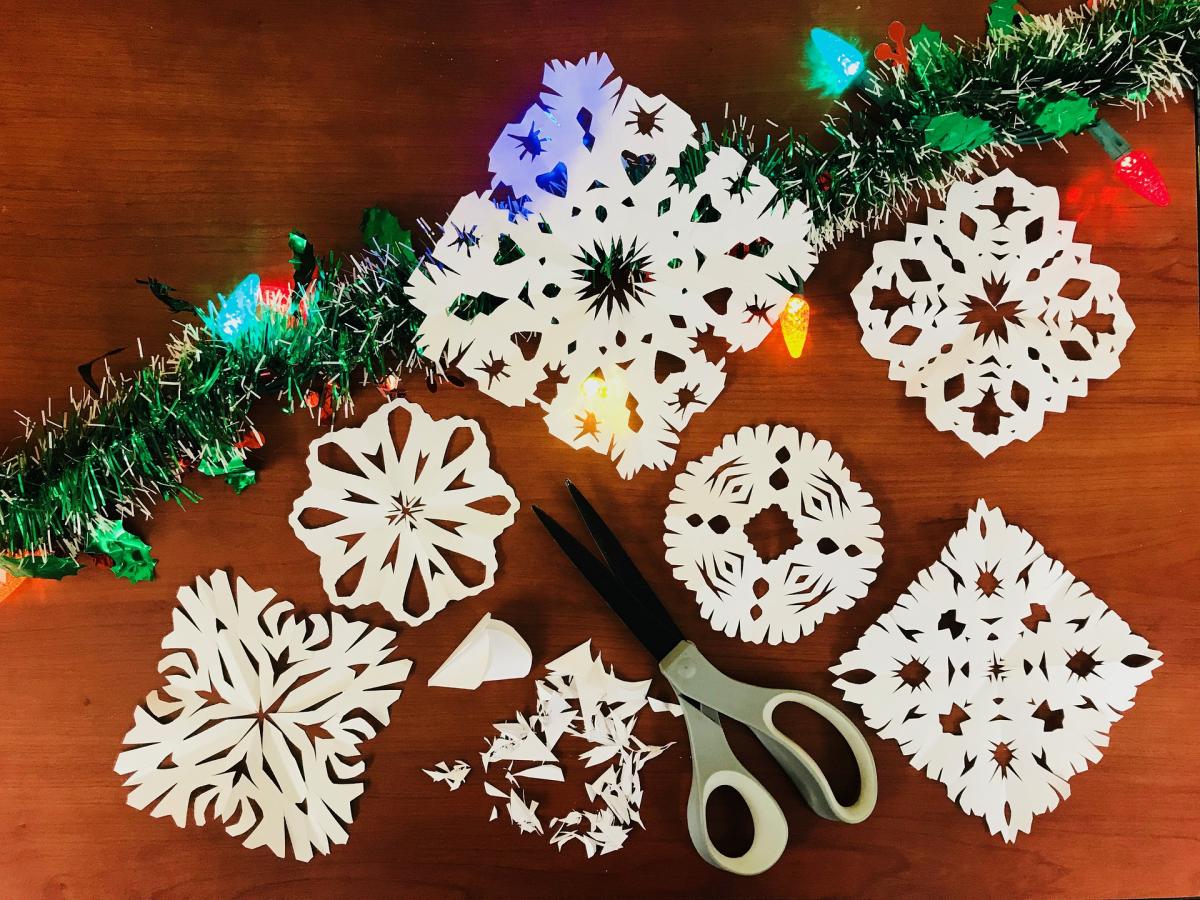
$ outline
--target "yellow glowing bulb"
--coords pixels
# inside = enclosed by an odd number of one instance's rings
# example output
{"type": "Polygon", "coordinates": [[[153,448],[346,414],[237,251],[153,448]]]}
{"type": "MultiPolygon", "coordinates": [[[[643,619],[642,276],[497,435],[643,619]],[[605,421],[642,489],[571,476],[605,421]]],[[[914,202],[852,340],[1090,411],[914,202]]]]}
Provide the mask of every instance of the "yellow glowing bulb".
{"type": "Polygon", "coordinates": [[[782,332],[788,351],[793,358],[799,358],[803,350],[809,329],[810,311],[809,305],[802,295],[794,294],[789,298],[781,315],[780,323],[782,332]]]}
{"type": "Polygon", "coordinates": [[[589,401],[595,402],[606,398],[608,392],[606,383],[602,375],[597,373],[593,373],[586,378],[582,385],[581,390],[584,397],[589,401]]]}

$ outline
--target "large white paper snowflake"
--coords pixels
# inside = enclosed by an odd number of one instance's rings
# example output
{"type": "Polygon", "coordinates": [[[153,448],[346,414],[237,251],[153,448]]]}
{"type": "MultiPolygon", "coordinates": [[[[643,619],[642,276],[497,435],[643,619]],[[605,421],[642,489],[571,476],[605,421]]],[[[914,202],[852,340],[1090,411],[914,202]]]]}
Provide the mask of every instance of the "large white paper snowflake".
{"type": "Polygon", "coordinates": [[[889,377],[905,383],[907,395],[924,398],[928,418],[941,431],[951,430],[983,456],[1015,440],[1030,440],[1042,427],[1046,412],[1064,412],[1069,398],[1087,394],[1089,380],[1106,379],[1119,368],[1119,357],[1134,327],[1117,290],[1120,276],[1112,269],[1090,261],[1091,246],[1073,242],[1075,222],[1059,220],[1059,197],[1053,188],[1036,186],[1006,170],[976,183],[956,183],[949,191],[945,210],[928,209],[928,224],[909,224],[904,241],[884,241],[874,247],[874,261],[852,294],[863,333],[862,343],[872,356],[890,362],[889,377]]]}
{"type": "Polygon", "coordinates": [[[350,607],[377,602],[397,619],[414,626],[429,619],[452,601],[480,593],[493,584],[497,567],[496,539],[513,521],[519,504],[509,484],[491,467],[488,445],[476,421],[460,417],[435,420],[414,404],[398,399],[377,410],[360,425],[327,433],[312,442],[308,458],[311,486],[295,502],[290,521],[297,535],[318,558],[326,591],[333,602],[350,607]]]}
{"type": "Polygon", "coordinates": [[[756,347],[770,331],[791,291],[815,265],[808,210],[797,202],[786,213],[774,186],[732,148],[680,161],[696,130],[688,114],[662,96],[651,97],[616,77],[607,56],[592,56],[576,64],[550,63],[545,70],[546,91],[520,122],[506,127],[491,151],[492,190],[463,197],[442,227],[442,236],[407,286],[414,304],[426,314],[419,343],[427,356],[446,359],[477,380],[482,391],[512,407],[533,403],[543,407],[550,432],[573,447],[587,447],[610,456],[624,478],[645,467],[664,468],[674,459],[678,436],[693,415],[709,406],[725,385],[725,353],[756,347]]]}
{"type": "Polygon", "coordinates": [[[1009,841],[1030,830],[1034,816],[1054,809],[1070,792],[1069,779],[1099,760],[1110,728],[1132,704],[1137,689],[1161,663],[1155,650],[1023,530],[980,501],[934,565],[922,572],[892,610],[882,616],[832,669],[847,700],[862,705],[868,724],[899,744],[913,766],[946,785],[948,795],[968,813],[984,817],[991,832],[1009,841]]]}
{"type": "Polygon", "coordinates": [[[195,588],[180,587],[171,630],[161,645],[169,652],[158,665],[166,683],[134,710],[134,726],[125,736],[126,749],[117,758],[115,772],[128,776],[129,805],[184,826],[190,815],[199,826],[213,816],[249,848],[266,846],[280,858],[289,854],[304,862],[347,841],[353,801],[365,790],[361,779],[366,767],[359,746],[389,722],[389,712],[412,665],[409,660],[391,660],[393,632],[332,615],[299,617],[270,590],[255,591],[239,578],[233,589],[225,572],[216,570],[208,582],[198,577],[195,588]]]}
{"type": "Polygon", "coordinates": [[[793,642],[810,633],[826,615],[848,608],[865,595],[883,558],[881,519],[870,495],[854,482],[841,458],[827,442],[788,426],[745,426],[705,457],[692,463],[677,477],[665,518],[667,557],[677,578],[695,593],[703,615],[715,629],[751,642],[793,642]],[[773,546],[761,546],[769,536],[773,546]]]}

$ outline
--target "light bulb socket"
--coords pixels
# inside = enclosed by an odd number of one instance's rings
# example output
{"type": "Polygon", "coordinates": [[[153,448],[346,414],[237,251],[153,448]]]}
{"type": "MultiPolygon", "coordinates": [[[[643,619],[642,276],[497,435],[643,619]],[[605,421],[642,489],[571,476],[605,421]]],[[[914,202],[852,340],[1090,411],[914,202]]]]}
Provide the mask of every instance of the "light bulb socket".
{"type": "Polygon", "coordinates": [[[1112,160],[1118,160],[1132,150],[1131,146],[1118,131],[1109,124],[1106,120],[1101,118],[1094,125],[1087,129],[1087,133],[1097,141],[1112,160]]]}

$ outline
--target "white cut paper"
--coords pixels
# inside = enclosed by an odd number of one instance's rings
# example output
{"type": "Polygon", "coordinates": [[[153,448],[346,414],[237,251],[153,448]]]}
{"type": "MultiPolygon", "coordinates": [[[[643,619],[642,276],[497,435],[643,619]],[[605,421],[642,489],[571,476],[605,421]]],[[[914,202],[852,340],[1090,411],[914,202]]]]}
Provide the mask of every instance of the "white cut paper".
{"type": "Polygon", "coordinates": [[[1018,526],[1006,523],[1001,511],[979,502],[962,529],[952,535],[938,562],[921,573],[893,608],[868,629],[857,645],[832,668],[846,700],[862,705],[866,720],[885,739],[895,739],[914,767],[946,785],[947,793],[966,813],[983,817],[991,832],[1012,843],[1020,832],[1030,833],[1034,816],[1050,811],[1070,794],[1069,779],[1100,760],[1110,727],[1132,706],[1136,690],[1160,664],[1160,654],[1018,526]]]}
{"type": "Polygon", "coordinates": [[[678,579],[694,592],[702,614],[714,629],[750,642],[793,642],[810,633],[825,616],[847,608],[866,595],[884,555],[879,513],[870,494],[860,487],[829,443],[789,426],[746,426],[728,436],[710,455],[691,463],[677,476],[665,517],[666,558],[678,579]],[[794,544],[772,559],[762,558],[748,532],[760,515],[785,512],[794,531],[794,544]]]}
{"type": "Polygon", "coordinates": [[[928,209],[928,224],[910,223],[903,240],[876,243],[873,263],[852,293],[863,335],[862,344],[872,356],[889,362],[889,378],[904,382],[907,395],[924,398],[927,417],[938,430],[953,432],[984,457],[1014,440],[1029,441],[1043,426],[1046,412],[1064,412],[1069,398],[1085,396],[1090,382],[1112,376],[1134,325],[1118,293],[1119,273],[1090,259],[1091,246],[1073,241],[1075,222],[1059,220],[1059,199],[1055,188],[1036,186],[1005,169],[976,183],[956,183],[948,193],[945,210],[928,209]]]}
{"type": "Polygon", "coordinates": [[[476,690],[483,682],[523,678],[531,671],[532,659],[530,648],[513,627],[486,614],[430,678],[428,682],[429,686],[476,690]]]}
{"type": "Polygon", "coordinates": [[[651,97],[616,77],[608,57],[593,55],[575,64],[552,62],[545,67],[545,91],[520,122],[505,127],[491,152],[492,189],[463,197],[441,228],[440,238],[405,289],[424,314],[419,342],[426,357],[445,360],[478,381],[481,391],[510,406],[539,405],[551,433],[569,445],[609,455],[626,479],[645,467],[663,469],[673,461],[679,436],[692,416],[708,407],[725,386],[724,355],[756,347],[769,333],[791,293],[811,271],[817,259],[809,239],[811,213],[799,202],[785,209],[773,184],[731,147],[699,154],[682,171],[703,167],[692,184],[671,174],[697,131],[689,115],[663,96],[651,97]],[[485,303],[488,310],[471,318],[463,306],[473,298],[485,303]]]}
{"type": "Polygon", "coordinates": [[[339,429],[313,440],[307,459],[311,485],[295,502],[290,520],[296,535],[318,558],[325,588],[331,602],[352,608],[378,602],[397,620],[414,626],[428,620],[453,601],[478,594],[493,584],[498,564],[495,541],[514,520],[519,503],[512,489],[491,466],[487,442],[477,422],[464,418],[433,419],[417,405],[397,399],[371,414],[360,426],[339,429]],[[425,609],[415,611],[423,596],[425,609]]]}
{"type": "Polygon", "coordinates": [[[432,769],[421,770],[434,781],[444,783],[453,791],[457,790],[466,780],[471,770],[470,764],[462,760],[456,760],[452,766],[444,761],[439,763],[432,769]]]}
{"type": "MultiPolygon", "coordinates": [[[[481,755],[485,771],[495,763],[509,766],[503,776],[514,786],[519,778],[564,781],[563,771],[554,753],[563,736],[583,739],[590,746],[579,757],[588,766],[609,764],[597,778],[586,786],[588,800],[599,805],[597,810],[577,810],[550,820],[552,844],[559,848],[571,841],[579,841],[589,857],[614,851],[623,846],[634,825],[642,825],[639,812],[643,794],[640,774],[645,764],[671,746],[647,746],[633,734],[637,713],[647,706],[649,681],[627,682],[605,668],[599,656],[593,658],[589,640],[547,665],[548,675],[536,683],[537,712],[529,718],[518,712],[516,721],[495,724],[497,735],[481,755]],[[541,763],[514,770],[513,763],[541,763]]],[[[528,804],[514,788],[507,793],[485,781],[484,790],[488,796],[507,799],[510,818],[522,832],[543,832],[536,814],[537,803],[528,804]]],[[[653,702],[667,711],[675,704],[653,702]]]]}
{"type": "Polygon", "coordinates": [[[134,726],[123,738],[127,748],[117,757],[115,772],[127,776],[128,804],[184,826],[191,817],[198,826],[215,817],[249,848],[265,846],[278,856],[306,861],[347,841],[353,801],[363,793],[366,763],[360,748],[384,724],[412,665],[409,660],[391,660],[394,632],[345,619],[339,614],[296,616],[290,602],[277,601],[273,590],[253,590],[240,578],[232,587],[226,572],[216,570],[208,581],[198,577],[195,587],[180,587],[171,631],[161,643],[167,653],[158,666],[166,682],[134,710],[134,726]]]}

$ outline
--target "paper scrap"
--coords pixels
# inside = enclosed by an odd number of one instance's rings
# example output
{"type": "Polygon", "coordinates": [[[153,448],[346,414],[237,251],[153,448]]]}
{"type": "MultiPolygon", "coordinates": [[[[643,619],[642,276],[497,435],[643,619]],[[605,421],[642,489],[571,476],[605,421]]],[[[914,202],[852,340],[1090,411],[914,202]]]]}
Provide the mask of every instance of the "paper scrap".
{"type": "MultiPolygon", "coordinates": [[[[645,764],[670,746],[650,746],[633,735],[637,713],[648,705],[666,712],[676,705],[647,698],[650,681],[628,682],[606,669],[599,655],[593,658],[589,640],[548,664],[546,677],[536,682],[537,710],[531,717],[518,713],[516,721],[496,723],[496,735],[481,755],[485,770],[497,764],[508,765],[503,777],[513,786],[521,779],[565,780],[555,752],[564,736],[585,741],[589,747],[578,755],[587,767],[607,765],[585,788],[589,801],[600,806],[594,810],[576,810],[549,820],[552,843],[559,848],[574,840],[583,845],[588,856],[612,852],[623,846],[634,825],[641,826],[640,811],[643,794],[640,774],[645,764]],[[515,763],[536,762],[541,764],[515,769],[515,763]]],[[[515,787],[506,792],[485,781],[485,794],[507,800],[510,819],[523,831],[543,832],[536,815],[537,803],[527,803],[515,787]]]]}
{"type": "Polygon", "coordinates": [[[648,697],[647,701],[650,708],[653,712],[666,712],[677,718],[683,715],[682,706],[677,703],[665,701],[652,697],[648,697]]]}
{"type": "Polygon", "coordinates": [[[895,739],[914,767],[946,785],[947,795],[967,813],[983,817],[991,832],[1012,843],[1021,832],[1029,833],[1035,816],[1051,811],[1070,794],[1069,778],[1099,761],[1111,727],[1132,705],[1137,689],[1161,663],[1160,654],[1018,526],[1006,522],[999,508],[988,509],[982,499],[933,565],[921,573],[904,594],[832,669],[847,700],[862,705],[868,724],[886,739],[895,739]]]}
{"type": "Polygon", "coordinates": [[[451,791],[457,790],[466,780],[471,770],[470,764],[462,760],[456,760],[453,766],[444,761],[439,763],[432,769],[422,769],[423,772],[436,782],[445,783],[451,791]]]}
{"type": "Polygon", "coordinates": [[[290,602],[276,600],[273,590],[253,590],[239,577],[234,588],[224,570],[179,589],[172,630],[161,643],[167,653],[158,666],[166,682],[134,710],[134,722],[114,767],[131,789],[127,803],[184,826],[190,818],[202,826],[211,815],[250,848],[267,846],[274,854],[304,861],[347,841],[354,800],[363,793],[366,763],[360,746],[376,734],[376,723],[386,726],[412,662],[391,659],[395,633],[336,614],[298,616],[290,602]]]}
{"type": "Polygon", "coordinates": [[[484,682],[523,678],[531,671],[532,657],[529,646],[512,626],[485,614],[477,624],[430,678],[428,682],[429,686],[474,690],[484,682]]]}
{"type": "Polygon", "coordinates": [[[513,778],[526,778],[560,782],[564,781],[564,773],[560,766],[552,764],[545,764],[514,772],[509,771],[513,778]]]}
{"type": "Polygon", "coordinates": [[[1090,259],[1091,246],[1073,241],[1075,222],[1060,220],[1059,197],[1054,187],[1037,187],[1006,169],[974,183],[960,182],[950,187],[944,211],[929,207],[927,224],[910,223],[903,240],[876,243],[873,263],[852,294],[863,333],[862,344],[872,356],[889,362],[889,378],[904,382],[907,396],[924,398],[927,418],[939,431],[952,431],[983,457],[1014,440],[1028,441],[1043,428],[1045,413],[1065,411],[1069,398],[1086,396],[1090,381],[1109,378],[1120,366],[1120,355],[1135,327],[1118,292],[1119,273],[1090,259]]]}
{"type": "Polygon", "coordinates": [[[666,97],[648,95],[617,77],[607,56],[592,55],[575,63],[552,62],[545,67],[545,91],[519,122],[504,127],[490,153],[491,192],[464,195],[441,227],[441,235],[405,288],[424,317],[419,341],[427,358],[447,361],[478,382],[480,390],[508,406],[540,405],[550,433],[574,448],[587,448],[611,458],[625,479],[645,468],[663,469],[674,460],[679,436],[693,416],[710,406],[725,386],[725,356],[757,347],[771,331],[789,297],[815,265],[810,212],[802,202],[781,203],[777,187],[732,147],[700,152],[692,117],[666,97]]]}
{"type": "Polygon", "coordinates": [[[677,476],[665,517],[666,558],[676,577],[694,592],[702,613],[714,629],[750,642],[791,643],[812,632],[825,616],[849,608],[866,594],[883,559],[882,531],[873,498],[854,481],[841,456],[826,442],[790,426],[744,426],[706,456],[691,463],[677,476]],[[759,526],[766,526],[774,538],[765,549],[756,543],[759,526]]]}
{"type": "Polygon", "coordinates": [[[311,486],[296,500],[289,520],[298,537],[320,560],[321,577],[331,602],[352,608],[378,602],[396,619],[414,626],[428,620],[453,601],[478,594],[493,584],[498,564],[495,541],[513,523],[519,503],[509,484],[491,468],[488,444],[477,422],[461,417],[434,420],[418,406],[398,398],[370,415],[360,426],[339,429],[313,440],[307,459],[311,486]],[[395,434],[406,435],[401,446],[396,445],[395,434]]]}
{"type": "Polygon", "coordinates": [[[507,810],[511,822],[518,828],[521,833],[543,833],[543,827],[536,813],[539,804],[535,801],[529,803],[515,788],[509,791],[507,810]]]}

